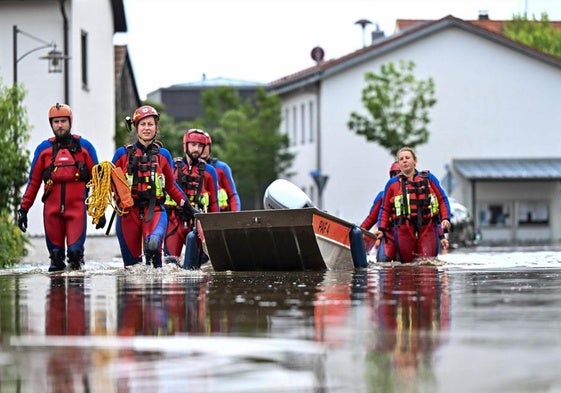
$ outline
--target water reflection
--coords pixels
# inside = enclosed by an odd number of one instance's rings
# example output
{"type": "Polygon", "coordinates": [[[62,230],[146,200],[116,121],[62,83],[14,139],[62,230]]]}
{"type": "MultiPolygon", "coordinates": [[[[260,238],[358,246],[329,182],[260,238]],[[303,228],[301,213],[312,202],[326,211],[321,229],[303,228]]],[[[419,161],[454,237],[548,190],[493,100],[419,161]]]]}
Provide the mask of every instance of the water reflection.
{"type": "Polygon", "coordinates": [[[209,274],[182,276],[149,275],[21,277],[22,296],[16,309],[24,310],[23,315],[1,313],[3,322],[17,318],[25,334],[11,340],[15,348],[28,350],[20,352],[20,391],[30,391],[45,383],[53,391],[90,391],[102,388],[106,391],[143,391],[148,388],[157,389],[189,383],[193,391],[230,391],[225,387],[235,379],[240,391],[270,389],[271,375],[291,382],[292,390],[311,391],[376,391],[382,386],[385,392],[397,391],[420,384],[430,384],[434,351],[445,341],[450,322],[450,301],[447,272],[432,268],[397,268],[347,272],[296,272],[209,274]],[[24,372],[23,364],[30,364],[43,371],[31,375],[24,372]],[[39,319],[44,319],[44,333],[33,324],[39,319]],[[37,306],[43,290],[45,295],[42,308],[37,306]]]}
{"type": "Polygon", "coordinates": [[[46,300],[46,322],[45,331],[46,335],[84,335],[87,333],[86,328],[86,316],[85,303],[84,280],[84,276],[68,277],[55,276],[50,278],[50,285],[46,300]]]}
{"type": "MultiPolygon", "coordinates": [[[[431,267],[420,267],[414,268],[401,267],[403,268],[384,269],[379,272],[379,298],[373,298],[374,318],[377,328],[375,336],[375,350],[371,352],[368,360],[373,370],[378,371],[379,378],[387,383],[385,391],[411,391],[420,383],[429,384],[434,380],[433,369],[434,351],[446,341],[446,333],[450,326],[450,294],[448,284],[448,274],[431,267]]],[[[380,383],[378,379],[372,383],[380,383]]]]}
{"type": "Polygon", "coordinates": [[[137,277],[130,279],[125,277],[118,282],[117,294],[118,310],[118,336],[130,336],[143,335],[152,336],[173,335],[179,333],[199,333],[205,331],[205,288],[208,282],[208,278],[199,278],[176,280],[166,282],[162,277],[149,279],[141,279],[137,277]]]}
{"type": "Polygon", "coordinates": [[[315,297],[314,317],[316,334],[314,338],[330,347],[325,364],[325,373],[330,383],[361,391],[380,391],[387,392],[418,391],[418,387],[424,385],[430,388],[433,377],[433,360],[436,349],[446,341],[446,333],[450,326],[450,297],[447,272],[431,267],[397,267],[385,269],[349,273],[349,275],[326,273],[326,277],[315,297]],[[364,375],[364,381],[359,377],[364,375]]]}

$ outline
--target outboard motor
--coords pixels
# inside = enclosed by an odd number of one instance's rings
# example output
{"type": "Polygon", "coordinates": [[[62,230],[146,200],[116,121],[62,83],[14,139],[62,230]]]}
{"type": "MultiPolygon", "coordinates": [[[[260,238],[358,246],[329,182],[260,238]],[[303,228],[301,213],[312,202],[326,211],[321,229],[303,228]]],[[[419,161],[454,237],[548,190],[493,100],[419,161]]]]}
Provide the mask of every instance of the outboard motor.
{"type": "Polygon", "coordinates": [[[310,207],[315,207],[308,195],[294,184],[287,180],[281,179],[277,179],[270,184],[265,191],[263,200],[264,208],[268,210],[281,209],[294,209],[310,207]]]}

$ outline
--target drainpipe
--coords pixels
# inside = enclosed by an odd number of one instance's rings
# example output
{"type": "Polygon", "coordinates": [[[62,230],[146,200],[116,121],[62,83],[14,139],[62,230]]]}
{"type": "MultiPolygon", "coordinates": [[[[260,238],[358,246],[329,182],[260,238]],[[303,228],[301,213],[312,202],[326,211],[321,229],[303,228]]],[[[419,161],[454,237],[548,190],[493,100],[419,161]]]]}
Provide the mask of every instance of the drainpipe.
{"type": "Polygon", "coordinates": [[[65,9],[65,0],[60,0],[60,7],[61,13],[63,20],[63,43],[64,65],[64,101],[67,105],[71,106],[69,101],[69,74],[68,70],[69,66],[68,45],[69,37],[68,31],[69,29],[68,24],[68,20],[65,9]]]}

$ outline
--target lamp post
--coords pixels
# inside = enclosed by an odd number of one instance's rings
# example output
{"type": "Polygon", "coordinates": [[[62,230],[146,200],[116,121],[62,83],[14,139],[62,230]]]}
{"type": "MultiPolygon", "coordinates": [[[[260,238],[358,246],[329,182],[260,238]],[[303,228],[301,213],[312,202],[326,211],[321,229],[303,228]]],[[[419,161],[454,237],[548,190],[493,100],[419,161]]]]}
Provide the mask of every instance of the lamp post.
{"type": "Polygon", "coordinates": [[[13,84],[16,85],[18,81],[18,76],[17,63],[30,54],[39,50],[49,48],[53,48],[47,55],[40,58],[43,59],[48,60],[48,73],[62,73],[62,61],[66,58],[61,52],[56,49],[56,43],[52,42],[47,42],[24,31],[19,29],[17,25],[13,25],[13,84]],[[18,34],[22,34],[35,41],[42,44],[42,45],[28,51],[20,56],[18,54],[18,34]]]}
{"type": "MultiPolygon", "coordinates": [[[[47,42],[18,28],[18,25],[13,25],[13,86],[16,87],[18,80],[18,63],[28,55],[37,51],[48,48],[53,48],[47,55],[39,58],[48,60],[48,73],[61,73],[62,71],[63,60],[68,58],[56,49],[56,44],[53,42],[47,42]],[[38,46],[20,55],[18,53],[18,34],[21,34],[41,44],[38,46]]],[[[14,214],[17,219],[17,207],[20,202],[19,197],[19,188],[20,186],[17,181],[14,185],[14,197],[13,201],[15,210],[14,214]]],[[[18,127],[14,127],[13,139],[14,145],[16,149],[20,149],[18,141],[19,137],[18,131],[18,127]]],[[[18,103],[16,97],[14,100],[14,111],[19,103],[18,103]]]]}

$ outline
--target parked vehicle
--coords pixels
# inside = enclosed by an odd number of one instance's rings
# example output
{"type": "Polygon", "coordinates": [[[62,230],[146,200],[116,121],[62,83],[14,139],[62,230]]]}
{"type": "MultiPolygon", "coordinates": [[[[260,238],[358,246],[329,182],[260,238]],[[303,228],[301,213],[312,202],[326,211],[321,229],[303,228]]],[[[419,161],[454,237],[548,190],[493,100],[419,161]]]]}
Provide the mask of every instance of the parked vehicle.
{"type": "Polygon", "coordinates": [[[451,198],[449,199],[451,211],[451,227],[448,236],[449,243],[451,248],[475,246],[480,239],[480,234],[475,227],[474,221],[468,209],[463,205],[451,198]]]}

